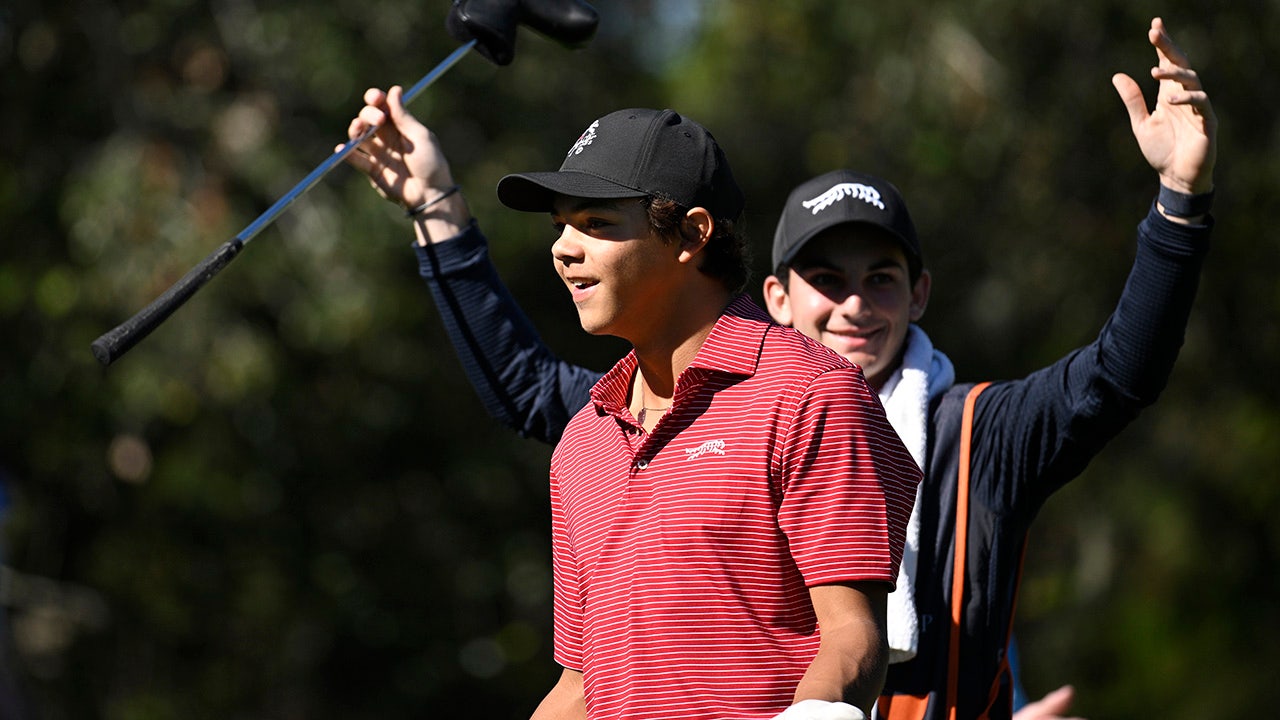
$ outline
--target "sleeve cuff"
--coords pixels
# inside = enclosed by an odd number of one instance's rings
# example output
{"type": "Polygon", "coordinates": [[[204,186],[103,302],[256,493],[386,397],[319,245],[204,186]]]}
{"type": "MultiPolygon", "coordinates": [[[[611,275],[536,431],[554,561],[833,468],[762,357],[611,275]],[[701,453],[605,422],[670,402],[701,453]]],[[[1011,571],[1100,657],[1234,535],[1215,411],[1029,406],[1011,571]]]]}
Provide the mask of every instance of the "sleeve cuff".
{"type": "Polygon", "coordinates": [[[425,246],[414,242],[411,246],[418,257],[419,271],[424,279],[437,279],[467,270],[487,257],[487,240],[473,218],[466,228],[456,236],[437,243],[431,243],[425,246]]]}

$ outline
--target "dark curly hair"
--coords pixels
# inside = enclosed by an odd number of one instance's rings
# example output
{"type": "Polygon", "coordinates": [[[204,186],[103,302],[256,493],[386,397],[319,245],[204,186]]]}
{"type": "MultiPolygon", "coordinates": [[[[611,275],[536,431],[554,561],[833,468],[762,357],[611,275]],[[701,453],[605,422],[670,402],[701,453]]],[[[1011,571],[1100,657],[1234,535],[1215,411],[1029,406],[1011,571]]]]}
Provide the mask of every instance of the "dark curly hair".
{"type": "MultiPolygon", "coordinates": [[[[744,233],[738,231],[735,221],[727,218],[714,218],[714,228],[712,236],[707,243],[699,270],[705,274],[720,281],[732,293],[737,294],[743,291],[750,277],[751,269],[751,251],[744,233]]],[[[667,242],[681,237],[681,228],[689,209],[661,196],[648,196],[641,201],[646,210],[650,228],[667,242]]]]}

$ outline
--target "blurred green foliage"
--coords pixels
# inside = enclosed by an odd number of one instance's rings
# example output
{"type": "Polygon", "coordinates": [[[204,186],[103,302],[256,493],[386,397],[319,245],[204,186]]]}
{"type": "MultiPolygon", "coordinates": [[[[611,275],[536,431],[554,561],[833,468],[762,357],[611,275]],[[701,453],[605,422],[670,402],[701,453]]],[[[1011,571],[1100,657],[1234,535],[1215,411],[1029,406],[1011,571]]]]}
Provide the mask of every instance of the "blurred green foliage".
{"type": "MultiPolygon", "coordinates": [[[[13,0],[0,9],[0,428],[7,662],[30,718],[62,719],[526,717],[558,673],[550,659],[550,583],[545,468],[550,450],[496,427],[476,404],[417,275],[404,218],[345,167],[318,184],[152,336],[106,370],[88,352],[92,340],[143,306],[300,180],[341,140],[364,87],[413,82],[455,47],[443,31],[445,0],[131,2],[13,0]]],[[[749,196],[748,224],[762,278],[777,210],[790,186],[830,167],[851,166],[893,179],[910,201],[936,282],[925,326],[967,379],[1015,377],[1090,339],[1110,310],[1129,266],[1134,228],[1156,190],[1108,78],[1123,70],[1151,88],[1145,28],[1160,13],[1203,75],[1222,123],[1214,243],[1181,359],[1164,397],[1047,507],[1033,533],[1017,624],[1029,693],[1075,683],[1083,717],[1249,717],[1267,712],[1277,663],[1280,544],[1280,381],[1274,371],[1280,345],[1280,251],[1266,223],[1280,214],[1280,98],[1266,69],[1280,37],[1280,8],[1273,0],[1134,2],[1075,0],[886,3],[744,0],[600,0],[601,31],[588,48],[569,51],[522,30],[514,65],[499,69],[472,54],[413,106],[441,137],[507,280],[552,346],[571,360],[604,370],[625,348],[615,340],[584,337],[548,265],[549,227],[498,207],[491,188],[506,171],[550,168],[590,119],[622,106],[675,107],[712,127],[749,196]]]]}

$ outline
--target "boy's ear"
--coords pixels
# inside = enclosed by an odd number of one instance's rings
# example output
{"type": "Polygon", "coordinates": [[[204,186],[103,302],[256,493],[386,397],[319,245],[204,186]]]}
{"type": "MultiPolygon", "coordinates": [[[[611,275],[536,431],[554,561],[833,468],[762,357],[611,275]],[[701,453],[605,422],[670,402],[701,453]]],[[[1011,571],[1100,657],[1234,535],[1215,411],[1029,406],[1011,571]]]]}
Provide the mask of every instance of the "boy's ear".
{"type": "Polygon", "coordinates": [[[696,207],[689,210],[681,224],[681,241],[682,259],[694,258],[706,245],[714,232],[715,222],[711,215],[705,208],[696,207]]]}
{"type": "Polygon", "coordinates": [[[788,290],[776,275],[770,275],[764,279],[763,288],[763,297],[768,311],[774,321],[781,325],[792,326],[792,313],[790,308],[788,290]]]}

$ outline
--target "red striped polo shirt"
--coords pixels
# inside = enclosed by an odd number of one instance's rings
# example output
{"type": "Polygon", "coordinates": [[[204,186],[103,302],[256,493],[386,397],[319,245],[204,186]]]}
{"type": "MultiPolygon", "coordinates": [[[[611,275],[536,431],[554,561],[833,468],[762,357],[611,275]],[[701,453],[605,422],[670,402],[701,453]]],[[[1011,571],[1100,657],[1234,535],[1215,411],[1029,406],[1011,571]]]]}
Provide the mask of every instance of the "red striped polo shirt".
{"type": "Polygon", "coordinates": [[[672,406],[650,435],[641,431],[629,411],[626,397],[637,365],[633,353],[624,358],[592,388],[592,401],[570,421],[551,462],[555,634],[555,659],[564,667],[583,671],[588,715],[602,720],[768,718],[790,705],[796,685],[818,651],[819,634],[807,586],[852,581],[894,582],[919,473],[859,370],[831,350],[793,330],[776,325],[745,295],[733,301],[676,385],[672,406]]]}

